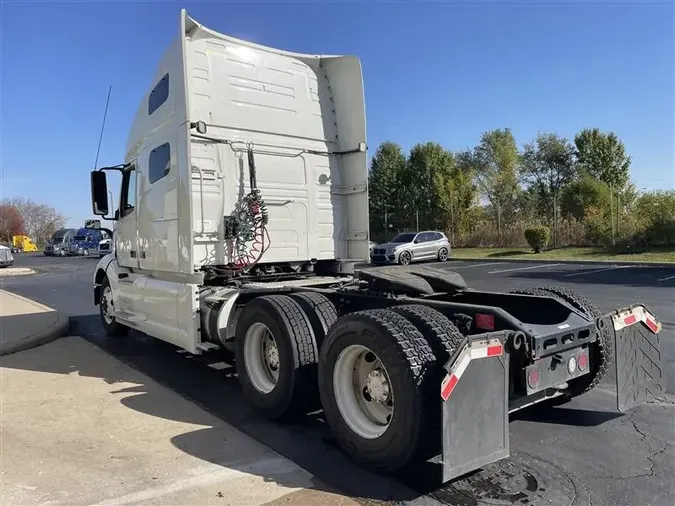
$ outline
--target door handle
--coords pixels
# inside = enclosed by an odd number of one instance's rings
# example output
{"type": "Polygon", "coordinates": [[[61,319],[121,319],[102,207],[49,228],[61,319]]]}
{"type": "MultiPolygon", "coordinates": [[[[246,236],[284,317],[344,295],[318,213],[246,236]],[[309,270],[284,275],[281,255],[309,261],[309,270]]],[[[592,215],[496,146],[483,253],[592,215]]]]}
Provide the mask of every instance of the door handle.
{"type": "Polygon", "coordinates": [[[130,252],[130,257],[132,258],[136,258],[136,251],[132,250],[130,252]]]}
{"type": "Polygon", "coordinates": [[[147,252],[143,251],[140,254],[140,258],[143,259],[147,258],[146,257],[146,253],[147,252]]]}

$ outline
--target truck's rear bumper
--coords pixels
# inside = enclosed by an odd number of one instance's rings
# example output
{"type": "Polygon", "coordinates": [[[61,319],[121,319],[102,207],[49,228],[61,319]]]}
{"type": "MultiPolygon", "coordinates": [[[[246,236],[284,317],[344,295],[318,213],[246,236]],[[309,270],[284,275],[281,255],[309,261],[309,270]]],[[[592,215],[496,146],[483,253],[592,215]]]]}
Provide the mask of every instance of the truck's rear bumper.
{"type": "MultiPolygon", "coordinates": [[[[443,483],[483,466],[509,456],[508,412],[548,399],[557,393],[544,390],[523,398],[518,406],[509,406],[509,359],[505,345],[511,334],[510,330],[466,337],[465,342],[445,366],[447,374],[441,386],[442,410],[442,469],[443,483]]],[[[661,358],[659,333],[662,326],[643,305],[635,305],[604,315],[596,321],[599,331],[612,333],[617,411],[624,412],[665,391],[661,358]]],[[[579,351],[569,350],[570,357],[579,351]]]]}

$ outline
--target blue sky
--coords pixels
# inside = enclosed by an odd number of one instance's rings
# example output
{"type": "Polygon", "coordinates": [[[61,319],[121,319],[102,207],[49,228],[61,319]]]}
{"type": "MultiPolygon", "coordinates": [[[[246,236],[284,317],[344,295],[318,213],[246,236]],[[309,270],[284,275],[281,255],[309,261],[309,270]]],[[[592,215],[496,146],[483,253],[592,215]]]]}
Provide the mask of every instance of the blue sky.
{"type": "Polygon", "coordinates": [[[670,1],[466,2],[227,2],[95,2],[18,2],[0,1],[2,35],[0,197],[23,196],[52,205],[69,217],[70,226],[79,226],[90,216],[89,183],[108,86],[114,86],[99,164],[112,165],[123,161],[127,133],[141,97],[149,87],[160,55],[178,32],[180,7],[209,28],[259,43],[305,53],[357,54],[363,61],[370,154],[383,140],[394,140],[408,149],[417,142],[436,141],[453,150],[474,146],[485,129],[511,127],[520,145],[532,139],[538,131],[552,131],[570,137],[587,125],[617,132],[633,159],[632,177],[639,188],[675,188],[674,131],[675,115],[675,72],[674,3],[670,1]]]}

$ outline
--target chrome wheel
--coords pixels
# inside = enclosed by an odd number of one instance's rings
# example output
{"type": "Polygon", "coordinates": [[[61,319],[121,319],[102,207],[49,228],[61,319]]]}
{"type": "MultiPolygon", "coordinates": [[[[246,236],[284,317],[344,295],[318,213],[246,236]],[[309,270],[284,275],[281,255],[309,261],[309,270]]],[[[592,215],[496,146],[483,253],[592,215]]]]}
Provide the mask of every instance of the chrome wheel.
{"type": "Polygon", "coordinates": [[[442,262],[448,261],[447,260],[449,255],[448,254],[448,250],[445,248],[441,248],[438,253],[438,259],[442,262]]]}
{"type": "Polygon", "coordinates": [[[409,252],[405,251],[406,252],[402,252],[399,256],[399,263],[402,265],[407,265],[411,263],[411,256],[409,252]]]}
{"type": "Polygon", "coordinates": [[[102,294],[100,304],[101,314],[106,323],[110,326],[113,322],[113,317],[112,315],[114,307],[113,302],[113,295],[110,286],[105,286],[102,294]]]}
{"type": "Polygon", "coordinates": [[[351,345],[344,349],[337,358],[333,372],[333,386],[336,403],[342,417],[352,431],[365,439],[375,439],[383,435],[389,426],[394,412],[394,400],[392,388],[388,373],[379,358],[367,347],[360,345],[351,345]]]}
{"type": "Polygon", "coordinates": [[[264,394],[270,393],[275,387],[278,381],[279,375],[280,361],[279,350],[272,333],[266,325],[258,322],[251,325],[247,331],[244,340],[244,360],[247,373],[250,380],[255,389],[264,394]]]}

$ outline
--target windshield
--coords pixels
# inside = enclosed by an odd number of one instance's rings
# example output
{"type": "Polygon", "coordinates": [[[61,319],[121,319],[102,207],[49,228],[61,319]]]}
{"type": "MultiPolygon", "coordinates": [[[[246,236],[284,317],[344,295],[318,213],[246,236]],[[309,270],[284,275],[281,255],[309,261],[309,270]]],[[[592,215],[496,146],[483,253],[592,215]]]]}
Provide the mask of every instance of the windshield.
{"type": "Polygon", "coordinates": [[[50,242],[53,244],[58,244],[63,242],[64,238],[64,236],[57,236],[52,238],[50,242]]]}
{"type": "Polygon", "coordinates": [[[86,239],[86,237],[84,236],[80,236],[78,235],[73,238],[74,241],[85,241],[86,239]]]}
{"type": "Polygon", "coordinates": [[[416,235],[416,233],[404,233],[396,236],[391,242],[394,243],[408,243],[413,241],[416,235]]]}

